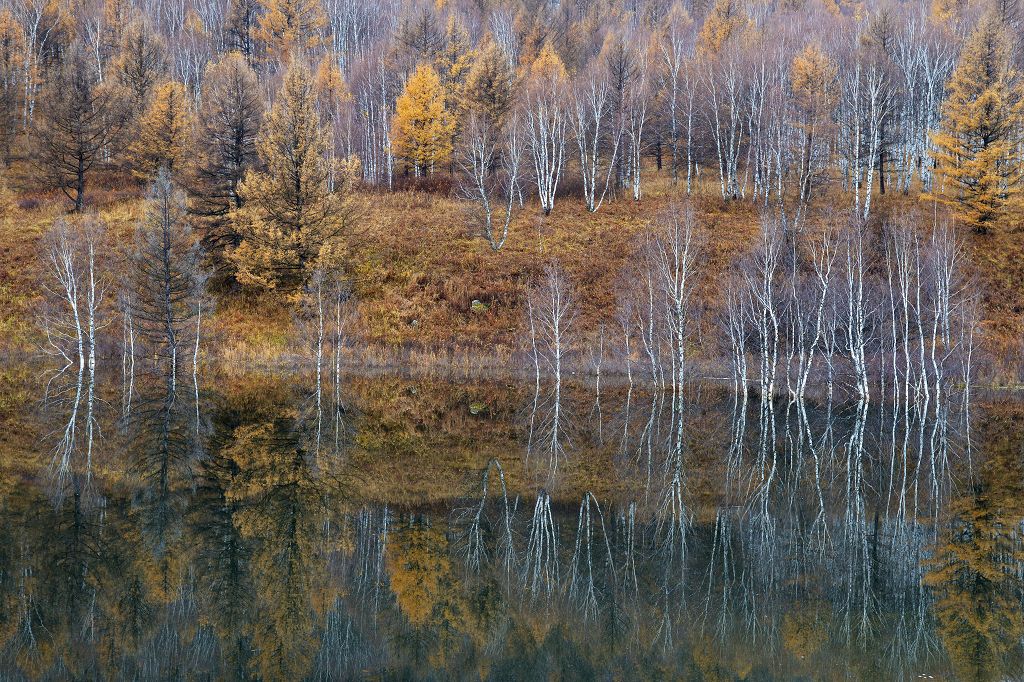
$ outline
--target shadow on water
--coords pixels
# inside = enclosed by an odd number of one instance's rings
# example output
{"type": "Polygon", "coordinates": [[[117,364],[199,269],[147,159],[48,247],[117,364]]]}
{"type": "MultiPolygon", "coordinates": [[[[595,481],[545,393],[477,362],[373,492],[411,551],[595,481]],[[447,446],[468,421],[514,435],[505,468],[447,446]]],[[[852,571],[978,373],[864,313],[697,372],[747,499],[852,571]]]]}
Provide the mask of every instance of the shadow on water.
{"type": "Polygon", "coordinates": [[[1003,679],[1021,674],[1024,475],[1017,406],[922,408],[900,403],[771,401],[706,389],[652,392],[624,386],[467,384],[361,377],[221,379],[205,387],[152,374],[98,386],[91,372],[75,369],[18,423],[39,436],[35,471],[4,469],[0,501],[0,679],[97,679],[606,678],[739,679],[1003,679]]]}

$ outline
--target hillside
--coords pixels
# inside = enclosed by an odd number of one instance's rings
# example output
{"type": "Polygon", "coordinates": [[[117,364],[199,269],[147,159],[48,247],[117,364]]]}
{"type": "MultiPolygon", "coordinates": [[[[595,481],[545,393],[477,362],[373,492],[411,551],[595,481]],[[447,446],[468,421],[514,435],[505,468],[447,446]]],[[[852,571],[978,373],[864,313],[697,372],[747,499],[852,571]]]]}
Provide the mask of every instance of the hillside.
{"type": "MultiPolygon", "coordinates": [[[[560,196],[553,212],[546,217],[531,203],[516,215],[506,247],[495,253],[484,240],[473,235],[473,205],[452,197],[450,190],[408,188],[389,193],[361,189],[355,194],[354,227],[345,237],[346,270],[353,283],[356,319],[348,331],[353,345],[362,351],[361,362],[432,364],[458,361],[468,368],[501,365],[524,348],[526,327],[524,305],[525,287],[549,260],[561,263],[573,284],[578,311],[574,336],[581,350],[593,344],[603,324],[609,348],[618,343],[615,328],[616,294],[646,229],[687,200],[673,192],[670,179],[650,171],[647,195],[639,203],[622,196],[590,214],[576,195],[560,196]]],[[[75,220],[56,195],[18,193],[2,224],[0,249],[0,328],[5,356],[12,358],[34,354],[43,339],[36,321],[45,274],[43,235],[57,219],[75,220]]],[[[1002,382],[1015,380],[1022,334],[1024,247],[1017,232],[994,232],[983,236],[963,229],[957,233],[968,257],[966,267],[982,297],[981,344],[993,376],[1002,382]]],[[[214,291],[215,311],[207,326],[209,360],[227,365],[255,367],[284,363],[309,350],[296,323],[299,305],[289,298],[230,287],[214,291]]],[[[723,279],[756,241],[759,231],[759,209],[749,201],[722,202],[710,187],[689,198],[696,207],[701,248],[694,301],[699,311],[699,332],[693,340],[698,357],[717,353],[723,279]]],[[[106,225],[107,286],[115,289],[120,256],[132,247],[132,234],[141,212],[143,188],[122,177],[107,176],[89,206],[106,225]]],[[[930,208],[918,196],[880,195],[868,229],[877,234],[889,217],[930,208]]],[[[830,203],[823,200],[815,210],[820,214],[830,203]]]]}

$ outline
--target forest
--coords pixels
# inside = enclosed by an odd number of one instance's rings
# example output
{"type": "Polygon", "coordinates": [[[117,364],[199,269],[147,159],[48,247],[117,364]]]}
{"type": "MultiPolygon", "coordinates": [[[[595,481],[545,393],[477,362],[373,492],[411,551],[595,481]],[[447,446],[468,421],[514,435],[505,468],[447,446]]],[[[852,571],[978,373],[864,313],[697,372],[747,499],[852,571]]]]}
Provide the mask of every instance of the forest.
{"type": "Polygon", "coordinates": [[[782,374],[790,394],[837,377],[862,396],[887,361],[895,373],[943,380],[940,363],[973,364],[990,384],[1016,381],[1021,329],[1020,273],[1024,124],[1020,13],[1014,0],[905,2],[756,1],[604,3],[388,2],[297,0],[138,1],[5,0],[0,9],[0,163],[2,167],[4,347],[15,355],[43,347],[62,355],[70,338],[85,356],[95,351],[96,329],[140,334],[176,364],[190,352],[238,367],[342,354],[346,362],[561,369],[562,363],[628,374],[634,365],[681,383],[686,365],[778,392],[782,374]],[[214,341],[208,353],[196,340],[205,325],[214,341]]]}

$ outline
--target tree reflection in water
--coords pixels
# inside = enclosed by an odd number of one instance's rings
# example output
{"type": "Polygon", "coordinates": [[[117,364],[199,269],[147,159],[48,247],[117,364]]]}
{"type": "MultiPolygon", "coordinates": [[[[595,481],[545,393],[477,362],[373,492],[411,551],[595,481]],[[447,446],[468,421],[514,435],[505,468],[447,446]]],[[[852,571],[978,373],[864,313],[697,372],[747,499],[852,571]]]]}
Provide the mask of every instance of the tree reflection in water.
{"type": "MultiPolygon", "coordinates": [[[[113,388],[99,386],[90,485],[80,447],[69,456],[66,475],[51,477],[47,441],[41,440],[38,477],[4,469],[0,500],[0,678],[101,679],[344,679],[366,677],[537,679],[609,676],[702,679],[835,678],[900,679],[926,674],[988,681],[1021,674],[1024,464],[1014,405],[977,409],[971,438],[958,408],[838,404],[656,395],[603,383],[598,411],[592,385],[563,385],[561,415],[605,415],[605,438],[590,438],[579,423],[559,426],[578,435],[556,469],[549,457],[526,458],[535,389],[350,377],[319,402],[303,382],[274,379],[226,380],[201,396],[198,424],[192,392],[176,395],[166,381],[138,377],[127,429],[112,426],[124,417],[113,388]]],[[[24,416],[42,434],[61,434],[66,409],[24,416]]]]}

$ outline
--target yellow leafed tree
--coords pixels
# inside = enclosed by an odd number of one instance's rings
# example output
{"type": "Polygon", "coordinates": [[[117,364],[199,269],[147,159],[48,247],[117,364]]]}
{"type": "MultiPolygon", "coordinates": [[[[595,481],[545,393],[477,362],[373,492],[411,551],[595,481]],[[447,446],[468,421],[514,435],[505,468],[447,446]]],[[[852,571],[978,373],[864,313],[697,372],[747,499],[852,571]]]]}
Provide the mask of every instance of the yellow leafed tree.
{"type": "Polygon", "coordinates": [[[279,288],[292,289],[300,285],[313,268],[336,264],[337,243],[347,224],[346,203],[338,193],[330,190],[329,133],[323,126],[316,107],[316,92],[308,69],[296,60],[288,70],[282,88],[257,140],[257,152],[263,171],[249,172],[239,188],[243,206],[232,215],[241,243],[227,254],[238,270],[236,276],[241,284],[271,289],[279,288]]]}
{"type": "Polygon", "coordinates": [[[430,65],[421,65],[410,78],[403,93],[397,98],[392,130],[393,143],[396,154],[409,162],[417,176],[430,174],[437,165],[446,162],[450,157],[453,147],[452,139],[454,128],[452,117],[447,109],[445,91],[435,70],[430,65]]]}
{"type": "Polygon", "coordinates": [[[462,22],[453,15],[448,20],[443,46],[436,60],[438,75],[446,89],[446,94],[450,105],[456,104],[460,98],[462,89],[474,60],[475,55],[468,32],[462,22]]]}
{"type": "Polygon", "coordinates": [[[748,25],[748,18],[739,0],[718,0],[707,17],[704,24],[699,33],[697,42],[699,52],[706,56],[714,56],[719,54],[725,44],[745,29],[748,25]]]}
{"type": "Polygon", "coordinates": [[[933,133],[935,174],[932,192],[926,196],[952,207],[962,222],[981,234],[1010,217],[1011,207],[1020,205],[1023,165],[1018,146],[1024,115],[1024,89],[1019,72],[1013,66],[1012,41],[1006,28],[994,15],[983,18],[964,46],[961,58],[947,85],[947,95],[943,104],[940,130],[933,133]]]}
{"type": "Polygon", "coordinates": [[[263,12],[258,21],[256,37],[266,44],[269,56],[285,61],[295,54],[302,54],[322,43],[322,35],[328,24],[322,5],[316,0],[262,0],[263,12]]]}
{"type": "Polygon", "coordinates": [[[568,75],[564,62],[550,43],[546,43],[531,63],[529,69],[529,80],[534,86],[549,87],[562,86],[568,81],[568,75]]]}
{"type": "Polygon", "coordinates": [[[134,163],[133,172],[140,177],[151,180],[162,167],[173,173],[180,171],[189,160],[192,152],[193,116],[190,103],[184,86],[180,83],[171,81],[158,86],[147,109],[141,118],[137,137],[130,147],[134,163]]]}

